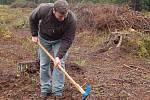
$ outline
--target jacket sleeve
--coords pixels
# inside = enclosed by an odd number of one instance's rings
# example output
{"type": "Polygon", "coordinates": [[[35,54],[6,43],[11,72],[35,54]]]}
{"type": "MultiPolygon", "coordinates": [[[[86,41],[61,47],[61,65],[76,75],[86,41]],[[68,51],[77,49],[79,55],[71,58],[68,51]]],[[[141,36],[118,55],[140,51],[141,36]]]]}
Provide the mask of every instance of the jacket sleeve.
{"type": "Polygon", "coordinates": [[[60,59],[63,58],[63,57],[66,53],[70,47],[74,39],[76,30],[76,19],[72,21],[67,25],[68,26],[64,29],[66,29],[65,33],[62,38],[61,41],[60,47],[58,52],[56,56],[60,58],[60,59]]]}
{"type": "Polygon", "coordinates": [[[30,29],[33,37],[34,36],[38,36],[39,26],[39,22],[41,18],[40,9],[42,8],[39,6],[33,10],[29,17],[29,21],[30,29]]]}

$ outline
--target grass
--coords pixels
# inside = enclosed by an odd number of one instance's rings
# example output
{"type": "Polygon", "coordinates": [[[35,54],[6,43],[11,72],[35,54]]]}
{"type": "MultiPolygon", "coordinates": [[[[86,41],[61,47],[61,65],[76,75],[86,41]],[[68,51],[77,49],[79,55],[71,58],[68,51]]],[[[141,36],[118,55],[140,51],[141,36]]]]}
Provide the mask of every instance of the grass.
{"type": "Polygon", "coordinates": [[[17,20],[13,23],[14,28],[16,29],[20,29],[27,28],[29,26],[28,22],[29,24],[28,19],[28,17],[24,16],[26,17],[22,17],[17,20]]]}
{"type": "Polygon", "coordinates": [[[31,37],[26,37],[22,39],[21,38],[20,43],[21,43],[23,48],[27,51],[31,53],[32,53],[33,56],[35,56],[37,52],[36,53],[38,46],[33,43],[31,37]]]}
{"type": "Polygon", "coordinates": [[[12,34],[6,26],[7,25],[1,25],[0,30],[0,38],[5,39],[3,40],[10,39],[12,35],[12,34]]]}
{"type": "Polygon", "coordinates": [[[138,43],[139,47],[139,52],[138,53],[140,57],[144,57],[148,56],[148,53],[145,47],[144,46],[144,42],[143,41],[139,41],[138,43]]]}
{"type": "MultiPolygon", "coordinates": [[[[8,6],[4,5],[0,5],[0,34],[0,38],[7,39],[11,38],[12,33],[11,32],[9,29],[9,27],[14,27],[12,28],[19,29],[28,28],[29,23],[28,21],[28,17],[32,9],[26,8],[9,8],[8,6]]],[[[80,47],[77,47],[72,50],[75,51],[77,53],[83,50],[82,46],[86,47],[86,50],[87,48],[90,53],[90,51],[94,51],[99,48],[104,42],[108,36],[108,33],[102,32],[104,33],[99,33],[85,32],[83,33],[79,33],[77,34],[77,38],[79,38],[80,47]]],[[[129,40],[129,44],[131,47],[135,45],[137,45],[139,46],[138,51],[137,50],[139,56],[142,57],[150,56],[149,50],[148,45],[149,47],[149,42],[145,42],[147,41],[149,36],[144,36],[140,38],[146,37],[146,39],[145,40],[139,39],[138,42],[135,38],[136,41],[132,40],[129,40]],[[131,42],[131,46],[130,44],[131,42]]],[[[30,53],[31,51],[34,56],[37,47],[33,45],[31,44],[33,44],[30,37],[27,37],[20,41],[22,43],[22,47],[29,51],[30,53]]],[[[77,58],[76,61],[79,65],[83,65],[86,64],[86,61],[80,58],[77,58]]],[[[150,16],[150,12],[143,12],[146,16],[150,16]]]]}
{"type": "Polygon", "coordinates": [[[105,41],[106,41],[107,36],[108,38],[108,33],[102,32],[104,33],[94,33],[84,32],[86,33],[81,33],[77,34],[78,36],[76,37],[80,38],[80,41],[81,45],[84,44],[90,49],[97,49],[97,47],[101,46],[104,42],[105,41]]]}
{"type": "Polygon", "coordinates": [[[8,8],[8,5],[0,5],[0,9],[3,8],[8,8]]]}
{"type": "Polygon", "coordinates": [[[0,7],[0,23],[3,24],[8,24],[6,25],[10,26],[15,23],[16,23],[16,27],[22,28],[22,27],[26,25],[27,27],[28,21],[28,17],[30,13],[32,10],[33,9],[21,8],[9,8],[8,6],[6,7],[0,7]]]}
{"type": "Polygon", "coordinates": [[[86,64],[86,60],[79,57],[77,57],[75,61],[76,64],[80,66],[86,66],[87,62],[86,64]]]}
{"type": "Polygon", "coordinates": [[[140,57],[149,57],[150,55],[150,40],[146,40],[144,39],[140,41],[139,40],[138,45],[139,45],[138,54],[140,57]]]}
{"type": "MultiPolygon", "coordinates": [[[[32,9],[24,8],[9,8],[9,6],[6,6],[0,5],[0,38],[4,39],[8,39],[11,38],[12,34],[10,28],[20,29],[27,28],[29,23],[28,20],[29,13],[33,10],[32,9]]],[[[25,38],[20,40],[20,44],[21,43],[23,48],[33,53],[33,55],[35,54],[34,50],[36,47],[31,44],[33,44],[30,37],[25,37],[25,38]]]]}
{"type": "Polygon", "coordinates": [[[150,17],[150,12],[146,11],[142,12],[145,14],[143,15],[150,17]]]}

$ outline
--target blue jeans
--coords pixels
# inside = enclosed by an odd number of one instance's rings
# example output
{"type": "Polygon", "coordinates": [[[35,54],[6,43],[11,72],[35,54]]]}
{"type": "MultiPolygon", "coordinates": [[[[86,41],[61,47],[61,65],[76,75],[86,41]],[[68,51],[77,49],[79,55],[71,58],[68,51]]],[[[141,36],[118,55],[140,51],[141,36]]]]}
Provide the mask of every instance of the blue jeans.
{"type": "MultiPolygon", "coordinates": [[[[63,73],[57,68],[53,68],[53,67],[50,62],[50,58],[48,56],[42,49],[43,48],[39,48],[40,64],[40,76],[41,92],[51,93],[50,92],[54,93],[54,95],[62,95],[62,91],[64,86],[64,82],[65,78],[63,73]]],[[[59,49],[61,41],[60,40],[52,41],[48,41],[39,36],[40,41],[41,43],[49,52],[53,52],[54,56],[55,58],[56,56],[56,55],[59,49]]],[[[67,53],[61,60],[61,64],[64,69],[65,67],[65,61],[67,53]]]]}

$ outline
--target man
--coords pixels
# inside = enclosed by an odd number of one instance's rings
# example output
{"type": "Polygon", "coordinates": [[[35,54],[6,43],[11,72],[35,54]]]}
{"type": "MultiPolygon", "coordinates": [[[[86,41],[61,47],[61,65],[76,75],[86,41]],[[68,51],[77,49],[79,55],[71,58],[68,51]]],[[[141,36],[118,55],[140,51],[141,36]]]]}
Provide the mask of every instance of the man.
{"type": "MultiPolygon", "coordinates": [[[[49,52],[53,51],[55,59],[56,62],[63,67],[65,67],[65,61],[67,52],[71,45],[73,41],[75,35],[76,27],[76,18],[73,12],[69,10],[68,4],[67,1],[63,0],[58,0],[53,4],[49,3],[40,5],[35,9],[32,12],[29,18],[30,25],[32,36],[32,41],[36,43],[40,41],[40,42],[49,52]]],[[[53,68],[53,72],[52,69],[53,66],[50,64],[50,60],[46,53],[40,48],[39,47],[40,65],[40,75],[41,93],[41,97],[46,98],[47,98],[49,94],[53,93],[55,97],[55,98],[59,98],[62,96],[62,92],[64,85],[64,74],[56,67],[53,68]]]]}

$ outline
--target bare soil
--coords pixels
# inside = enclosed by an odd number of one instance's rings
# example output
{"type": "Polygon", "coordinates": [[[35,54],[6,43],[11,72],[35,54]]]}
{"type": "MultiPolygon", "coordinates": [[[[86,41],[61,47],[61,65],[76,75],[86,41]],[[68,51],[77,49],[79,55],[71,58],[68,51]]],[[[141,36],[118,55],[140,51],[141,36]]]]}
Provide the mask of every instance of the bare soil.
{"type": "MultiPolygon", "coordinates": [[[[70,54],[67,60],[66,65],[66,70],[73,79],[82,86],[86,83],[91,84],[92,90],[87,100],[150,100],[150,62],[148,59],[140,58],[126,52],[120,48],[112,48],[106,52],[100,53],[93,52],[97,50],[92,49],[88,43],[81,41],[86,37],[80,37],[78,33],[70,50],[70,54]]],[[[23,43],[27,38],[31,36],[29,30],[30,29],[24,29],[16,30],[12,29],[11,32],[13,33],[11,38],[4,39],[0,36],[0,100],[40,100],[40,97],[39,70],[38,71],[39,65],[37,64],[31,64],[31,69],[27,72],[18,76],[17,67],[19,62],[28,61],[36,61],[36,56],[32,51],[33,46],[37,44],[32,43],[29,45],[23,43]],[[37,70],[34,72],[30,71],[32,70],[37,70]]],[[[66,79],[65,86],[63,94],[63,100],[81,100],[82,96],[74,86],[70,84],[67,78],[66,79]]],[[[93,37],[91,33],[87,38],[93,37]]],[[[51,100],[51,96],[47,99],[51,100]]],[[[87,34],[86,32],[82,34],[87,34]]]]}
{"type": "MultiPolygon", "coordinates": [[[[70,50],[70,54],[67,60],[66,65],[66,71],[72,76],[75,81],[81,85],[88,83],[92,86],[92,90],[87,100],[150,100],[150,64],[148,60],[143,58],[140,58],[125,52],[120,48],[113,48],[106,52],[102,53],[94,53],[87,44],[81,43],[81,39],[77,35],[72,47],[70,50]],[[81,62],[83,59],[85,63],[80,65],[75,62],[78,56],[81,58],[81,62]]],[[[17,63],[24,61],[36,60],[36,56],[33,55],[30,50],[26,49],[22,46],[22,41],[19,41],[25,38],[30,37],[29,30],[27,29],[20,30],[12,30],[13,32],[12,38],[6,39],[0,39],[0,100],[40,100],[39,94],[40,94],[39,71],[28,73],[18,76],[17,69],[17,63]]],[[[82,96],[74,86],[70,84],[66,77],[65,89],[64,87],[63,100],[81,100],[82,96]]],[[[30,66],[38,68],[38,64],[30,66]]],[[[50,96],[47,100],[51,100],[50,96]]]]}

